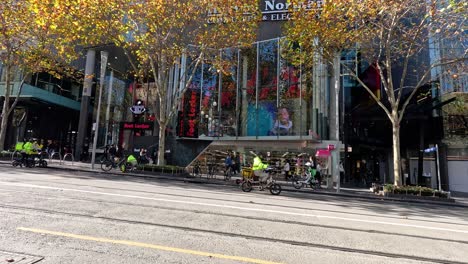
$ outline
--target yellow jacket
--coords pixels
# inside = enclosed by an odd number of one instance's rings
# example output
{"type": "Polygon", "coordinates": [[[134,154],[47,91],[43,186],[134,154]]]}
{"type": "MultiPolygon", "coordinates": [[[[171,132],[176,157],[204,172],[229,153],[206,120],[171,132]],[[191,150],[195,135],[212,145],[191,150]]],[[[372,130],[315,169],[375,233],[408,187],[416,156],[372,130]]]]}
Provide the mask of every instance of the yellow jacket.
{"type": "Polygon", "coordinates": [[[26,142],[23,146],[23,150],[25,153],[30,155],[31,153],[32,155],[33,149],[33,144],[30,142],[26,142]]]}
{"type": "Polygon", "coordinates": [[[269,166],[266,164],[262,163],[261,159],[257,156],[254,158],[252,170],[254,171],[259,170],[265,169],[269,166]]]}

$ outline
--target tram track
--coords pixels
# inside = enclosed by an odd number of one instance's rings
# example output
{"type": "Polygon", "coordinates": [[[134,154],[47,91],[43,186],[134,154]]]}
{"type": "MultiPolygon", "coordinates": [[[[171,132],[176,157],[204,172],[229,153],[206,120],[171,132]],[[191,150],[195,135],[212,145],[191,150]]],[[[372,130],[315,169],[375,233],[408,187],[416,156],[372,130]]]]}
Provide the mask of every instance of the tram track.
{"type": "MultiPolygon", "coordinates": [[[[50,182],[67,186],[94,188],[102,190],[108,190],[120,192],[134,192],[142,194],[155,195],[159,195],[171,197],[194,199],[199,199],[222,202],[232,202],[249,206],[253,204],[261,206],[270,206],[283,209],[291,209],[304,210],[316,212],[338,213],[344,215],[353,215],[368,217],[389,219],[402,220],[423,221],[421,222],[440,224],[446,224],[460,226],[468,226],[468,224],[464,224],[455,222],[447,221],[425,219],[423,220],[406,216],[386,214],[381,216],[376,214],[372,214],[353,212],[340,211],[321,208],[317,209],[309,207],[290,205],[284,205],[272,202],[272,203],[253,201],[252,200],[246,201],[242,201],[237,199],[208,197],[199,195],[187,195],[153,191],[125,188],[106,187],[102,186],[78,184],[59,181],[46,181],[35,179],[28,183],[45,183],[50,184],[50,182]]],[[[217,192],[209,190],[196,190],[197,193],[220,194],[226,195],[226,192],[217,192]]],[[[269,200],[290,201],[290,199],[295,197],[269,197],[269,200]]],[[[254,194],[248,194],[240,192],[235,194],[245,197],[251,196],[253,198],[258,196],[254,194]]],[[[173,187],[164,187],[164,189],[171,189],[179,191],[180,189],[173,187]]],[[[233,187],[228,190],[237,190],[233,187]]],[[[59,188],[67,188],[65,187],[56,187],[59,188]]]]}
{"type": "Polygon", "coordinates": [[[433,263],[462,264],[467,264],[468,262],[455,261],[451,260],[431,258],[427,257],[409,255],[371,250],[360,249],[307,242],[251,235],[205,229],[158,223],[110,217],[99,216],[74,212],[68,212],[56,210],[35,208],[24,206],[0,204],[0,208],[23,211],[32,211],[49,215],[54,216],[58,215],[63,216],[79,218],[83,218],[108,222],[133,225],[138,225],[163,228],[195,233],[202,233],[226,237],[233,238],[238,238],[252,240],[261,242],[278,243],[295,246],[305,247],[351,253],[377,257],[393,258],[394,259],[419,261],[433,263]]]}
{"type": "MultiPolygon", "coordinates": [[[[13,191],[23,193],[32,194],[43,199],[57,199],[95,203],[137,207],[149,209],[157,209],[189,213],[201,214],[225,217],[229,217],[244,220],[248,220],[263,221],[273,223],[277,223],[297,225],[307,227],[312,224],[309,222],[292,220],[265,218],[267,217],[250,216],[235,214],[205,211],[193,209],[179,208],[157,205],[152,205],[137,203],[122,202],[99,199],[76,197],[71,198],[66,196],[49,194],[45,195],[30,191],[13,191]]],[[[399,237],[407,237],[431,240],[437,241],[452,242],[464,244],[468,244],[468,240],[458,240],[432,237],[388,232],[379,230],[367,229],[362,229],[346,227],[325,225],[321,224],[313,223],[314,226],[319,228],[358,232],[367,233],[371,234],[376,233],[383,235],[389,235],[399,237]]],[[[16,206],[9,204],[0,204],[0,207],[7,206],[16,206]]],[[[31,207],[23,207],[27,209],[31,207]]]]}

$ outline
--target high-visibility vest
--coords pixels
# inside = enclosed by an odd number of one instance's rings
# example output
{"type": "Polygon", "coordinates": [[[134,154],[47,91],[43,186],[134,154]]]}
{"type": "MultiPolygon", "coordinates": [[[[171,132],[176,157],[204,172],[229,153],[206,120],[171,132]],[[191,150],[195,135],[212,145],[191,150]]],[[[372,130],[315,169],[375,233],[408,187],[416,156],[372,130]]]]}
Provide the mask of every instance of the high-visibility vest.
{"type": "Polygon", "coordinates": [[[261,170],[266,168],[269,166],[266,164],[262,163],[261,159],[257,156],[254,159],[252,170],[254,171],[259,170],[261,170]]]}
{"type": "Polygon", "coordinates": [[[24,142],[17,142],[15,146],[15,151],[21,151],[23,150],[23,146],[24,142]]]}
{"type": "Polygon", "coordinates": [[[30,142],[26,142],[23,146],[23,148],[26,154],[32,154],[32,143],[30,142]]]}
{"type": "Polygon", "coordinates": [[[127,162],[132,163],[137,163],[137,160],[134,155],[129,155],[127,159],[127,162]]]}

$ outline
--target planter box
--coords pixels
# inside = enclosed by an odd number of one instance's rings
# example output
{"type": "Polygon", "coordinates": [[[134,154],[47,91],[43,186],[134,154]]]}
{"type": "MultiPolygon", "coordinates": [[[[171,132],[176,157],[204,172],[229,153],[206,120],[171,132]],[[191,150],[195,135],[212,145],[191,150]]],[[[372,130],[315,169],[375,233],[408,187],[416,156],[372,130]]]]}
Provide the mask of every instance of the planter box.
{"type": "Polygon", "coordinates": [[[379,191],[379,195],[386,197],[398,198],[403,200],[407,199],[408,200],[419,200],[434,201],[451,202],[455,202],[455,200],[451,198],[440,197],[431,195],[432,196],[422,196],[411,194],[397,194],[389,192],[383,191],[379,191]]]}

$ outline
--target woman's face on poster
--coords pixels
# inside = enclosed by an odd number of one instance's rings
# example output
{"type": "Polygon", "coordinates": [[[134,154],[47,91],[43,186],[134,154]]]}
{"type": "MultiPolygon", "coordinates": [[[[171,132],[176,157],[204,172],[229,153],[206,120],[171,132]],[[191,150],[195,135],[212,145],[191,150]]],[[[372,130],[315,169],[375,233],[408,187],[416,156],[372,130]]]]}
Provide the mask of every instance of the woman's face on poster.
{"type": "Polygon", "coordinates": [[[288,121],[289,119],[289,114],[286,108],[281,108],[279,111],[279,119],[282,121],[288,121]]]}

